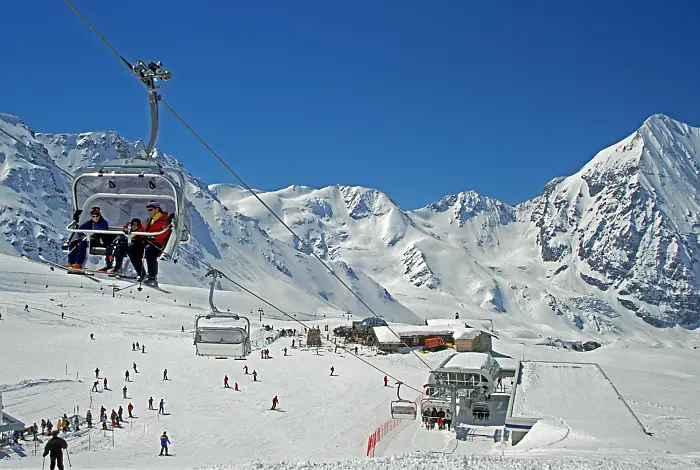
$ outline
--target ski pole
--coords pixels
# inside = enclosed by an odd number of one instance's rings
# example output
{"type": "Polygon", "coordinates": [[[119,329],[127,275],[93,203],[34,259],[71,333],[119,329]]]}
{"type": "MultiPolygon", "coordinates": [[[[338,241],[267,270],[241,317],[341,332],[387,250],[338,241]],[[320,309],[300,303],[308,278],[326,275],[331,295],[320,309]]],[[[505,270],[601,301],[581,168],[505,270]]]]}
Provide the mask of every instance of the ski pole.
{"type": "Polygon", "coordinates": [[[42,465],[42,470],[44,470],[45,460],[45,455],[43,456],[42,465]]]}
{"type": "Polygon", "coordinates": [[[70,455],[68,451],[69,450],[66,450],[66,454],[68,459],[69,467],[73,467],[72,466],[70,459],[70,455]]]}

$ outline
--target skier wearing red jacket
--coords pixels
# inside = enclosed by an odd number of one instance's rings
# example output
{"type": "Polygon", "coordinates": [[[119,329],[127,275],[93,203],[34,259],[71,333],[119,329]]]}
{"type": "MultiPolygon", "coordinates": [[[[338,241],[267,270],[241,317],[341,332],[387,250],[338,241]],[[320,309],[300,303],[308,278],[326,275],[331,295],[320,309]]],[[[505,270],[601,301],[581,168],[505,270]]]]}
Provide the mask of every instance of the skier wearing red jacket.
{"type": "Polygon", "coordinates": [[[168,229],[170,223],[167,212],[164,212],[160,205],[157,201],[150,201],[146,206],[149,218],[145,222],[143,232],[154,233],[158,234],[147,237],[134,237],[128,249],[129,257],[133,266],[136,271],[138,279],[151,286],[157,286],[158,264],[158,258],[166,244],[171,233],[171,229],[168,229]],[[146,259],[148,273],[144,270],[142,258],[146,259]]]}

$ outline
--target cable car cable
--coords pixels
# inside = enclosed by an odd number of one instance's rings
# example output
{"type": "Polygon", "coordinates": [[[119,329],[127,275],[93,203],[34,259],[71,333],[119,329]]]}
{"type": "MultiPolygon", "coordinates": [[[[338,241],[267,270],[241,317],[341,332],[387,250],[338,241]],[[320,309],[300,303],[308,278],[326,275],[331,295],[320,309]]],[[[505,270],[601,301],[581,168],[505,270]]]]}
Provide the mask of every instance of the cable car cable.
{"type": "MultiPolygon", "coordinates": [[[[255,192],[194,130],[180,115],[161,98],[158,99],[184,127],[189,130],[198,141],[247,189],[304,247],[308,248],[310,253],[375,317],[381,319],[381,318],[361,297],[340,278],[330,266],[317,255],[313,249],[307,245],[307,242],[297,235],[255,192]]],[[[70,0],[65,1],[110,50],[113,54],[123,62],[129,69],[133,71],[132,67],[100,33],[90,23],[87,19],[73,4],[70,0]]],[[[387,329],[398,338],[401,343],[405,346],[433,373],[433,368],[425,361],[387,324],[387,329]]]]}
{"type": "MultiPolygon", "coordinates": [[[[313,329],[264,298],[235,281],[219,270],[217,269],[221,274],[225,278],[233,284],[274,309],[281,313],[292,321],[295,322],[308,329],[313,329]]],[[[324,340],[332,345],[343,350],[376,370],[398,382],[401,382],[404,386],[422,394],[423,392],[417,388],[411,386],[402,381],[371,363],[344,347],[332,342],[329,340],[324,340]]],[[[209,269],[215,269],[207,262],[199,259],[192,253],[182,247],[180,249],[194,258],[199,263],[200,263],[209,269]]],[[[323,342],[323,338],[321,335],[321,339],[323,342]]]]}

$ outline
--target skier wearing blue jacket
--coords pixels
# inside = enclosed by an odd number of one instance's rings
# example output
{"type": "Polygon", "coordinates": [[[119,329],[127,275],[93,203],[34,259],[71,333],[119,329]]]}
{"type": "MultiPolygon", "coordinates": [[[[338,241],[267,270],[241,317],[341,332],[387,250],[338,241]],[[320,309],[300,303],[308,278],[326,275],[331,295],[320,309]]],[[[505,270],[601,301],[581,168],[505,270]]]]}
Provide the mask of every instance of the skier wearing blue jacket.
{"type": "Polygon", "coordinates": [[[161,448],[160,453],[159,455],[163,455],[164,450],[165,451],[165,455],[168,456],[168,444],[170,444],[169,438],[168,437],[165,431],[164,431],[162,435],[160,437],[161,448]]]}
{"type": "MultiPolygon", "coordinates": [[[[68,261],[68,267],[78,270],[82,269],[87,256],[87,238],[84,233],[77,233],[77,239],[70,242],[69,246],[68,261]]],[[[109,230],[109,223],[103,218],[99,207],[93,207],[90,212],[91,219],[78,227],[81,230],[109,230]]],[[[112,240],[109,235],[97,234],[91,235],[91,243],[103,246],[108,245],[112,240]],[[107,242],[106,238],[110,238],[107,242]]]]}

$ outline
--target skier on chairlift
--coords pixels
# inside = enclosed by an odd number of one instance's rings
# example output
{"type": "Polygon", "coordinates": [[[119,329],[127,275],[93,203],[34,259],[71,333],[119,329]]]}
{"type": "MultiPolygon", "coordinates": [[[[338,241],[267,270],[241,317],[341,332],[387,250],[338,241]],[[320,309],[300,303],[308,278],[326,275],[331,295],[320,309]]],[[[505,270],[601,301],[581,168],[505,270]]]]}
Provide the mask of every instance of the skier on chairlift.
{"type": "MultiPolygon", "coordinates": [[[[87,257],[88,240],[84,233],[78,233],[76,239],[71,241],[68,247],[68,264],[64,266],[77,270],[82,270],[87,257]]],[[[79,226],[78,229],[83,230],[109,230],[109,223],[102,217],[100,207],[93,207],[90,212],[90,220],[79,226]]],[[[95,234],[90,237],[90,243],[94,246],[107,246],[105,234],[95,234]]]]}
{"type": "Polygon", "coordinates": [[[137,279],[148,285],[157,286],[158,264],[158,259],[169,238],[171,230],[167,230],[169,223],[168,213],[163,211],[160,205],[157,201],[150,201],[146,207],[149,217],[146,221],[142,231],[152,233],[157,233],[165,230],[163,233],[145,238],[137,237],[138,239],[132,238],[132,242],[128,248],[129,257],[134,268],[137,274],[137,279]],[[147,272],[144,268],[142,258],[146,258],[147,272]]]}
{"type": "MultiPolygon", "coordinates": [[[[125,235],[119,234],[114,240],[105,250],[105,266],[96,270],[100,272],[105,272],[109,274],[117,274],[121,270],[124,257],[126,256],[128,248],[128,240],[125,235]]],[[[135,217],[129,224],[125,224],[122,228],[125,234],[131,231],[137,232],[141,231],[141,220],[135,217]]]]}

